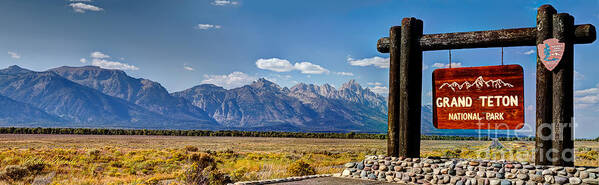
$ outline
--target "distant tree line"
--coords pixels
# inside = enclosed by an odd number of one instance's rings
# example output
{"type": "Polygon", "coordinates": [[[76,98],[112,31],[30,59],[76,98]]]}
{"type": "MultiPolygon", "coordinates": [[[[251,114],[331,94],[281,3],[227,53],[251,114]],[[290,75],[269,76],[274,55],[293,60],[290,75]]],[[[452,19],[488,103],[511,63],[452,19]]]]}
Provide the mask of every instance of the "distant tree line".
{"type": "MultiPolygon", "coordinates": [[[[214,131],[208,130],[160,130],[138,129],[117,129],[95,128],[46,128],[4,127],[0,127],[0,134],[64,134],[87,135],[141,135],[164,136],[212,136],[235,137],[273,137],[296,138],[327,138],[350,139],[386,139],[388,135],[384,134],[351,132],[345,133],[323,132],[319,133],[301,132],[289,132],[267,131],[249,131],[227,130],[214,131]]],[[[431,135],[422,135],[421,140],[483,140],[488,141],[493,139],[487,136],[481,137],[447,136],[431,135]]],[[[503,141],[534,141],[534,137],[499,137],[498,140],[503,141]]],[[[579,140],[594,140],[592,139],[576,139],[579,140]]],[[[599,141],[597,137],[594,141],[599,141]]]]}
{"type": "Polygon", "coordinates": [[[165,136],[212,136],[235,137],[275,137],[298,138],[329,138],[352,139],[386,139],[386,134],[358,133],[354,132],[344,133],[335,133],[331,132],[323,133],[297,132],[258,131],[249,131],[227,130],[214,131],[208,130],[160,130],[138,129],[117,129],[95,128],[44,128],[6,127],[0,127],[0,134],[65,134],[88,135],[142,135],[165,136]]]}

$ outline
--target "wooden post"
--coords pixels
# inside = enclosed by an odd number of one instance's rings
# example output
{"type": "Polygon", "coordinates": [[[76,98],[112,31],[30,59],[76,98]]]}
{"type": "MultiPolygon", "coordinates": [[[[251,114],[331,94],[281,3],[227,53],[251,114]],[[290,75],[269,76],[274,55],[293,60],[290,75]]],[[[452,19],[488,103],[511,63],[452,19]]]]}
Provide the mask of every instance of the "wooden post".
{"type": "Polygon", "coordinates": [[[387,156],[399,157],[399,100],[400,96],[399,95],[400,81],[399,77],[400,71],[400,48],[401,26],[393,26],[390,30],[390,46],[389,50],[390,56],[389,83],[388,111],[388,127],[387,150],[387,156]]]}
{"type": "Polygon", "coordinates": [[[552,37],[556,38],[565,43],[565,51],[560,63],[552,72],[548,71],[537,56],[537,95],[536,142],[535,163],[541,165],[551,164],[565,166],[573,166],[573,139],[572,130],[573,106],[573,44],[589,44],[596,40],[596,30],[592,24],[573,25],[573,18],[567,14],[556,14],[556,10],[549,5],[543,5],[538,10],[536,28],[519,28],[484,31],[430,34],[422,35],[422,21],[415,18],[403,18],[401,27],[397,26],[390,29],[390,37],[380,38],[377,43],[377,50],[382,53],[390,52],[389,103],[388,156],[419,157],[420,149],[420,121],[422,82],[422,51],[471,48],[526,46],[535,46],[552,37]],[[557,151],[558,155],[550,156],[551,152],[557,151]],[[551,158],[558,159],[554,163],[551,158]]]}
{"type": "Polygon", "coordinates": [[[422,51],[420,47],[419,41],[423,34],[423,25],[422,21],[415,18],[404,18],[402,21],[402,26],[400,38],[400,64],[399,69],[400,73],[399,96],[399,156],[408,157],[420,157],[421,114],[422,73],[422,51]]]}
{"type": "Polygon", "coordinates": [[[553,71],[553,125],[553,135],[554,137],[552,145],[554,151],[553,156],[554,160],[552,165],[561,166],[574,166],[573,153],[573,139],[572,130],[573,106],[573,52],[574,18],[568,14],[564,13],[561,13],[553,16],[553,37],[566,44],[565,45],[564,52],[560,62],[553,71]]]}
{"type": "MultiPolygon", "coordinates": [[[[552,91],[553,87],[551,71],[547,70],[537,53],[536,80],[536,127],[535,150],[535,164],[540,165],[549,165],[551,162],[546,154],[551,151],[552,145],[551,129],[552,115],[552,91]]],[[[538,8],[537,17],[537,27],[536,44],[541,44],[543,41],[552,37],[552,31],[553,15],[556,14],[556,10],[550,5],[544,5],[538,8]]]]}

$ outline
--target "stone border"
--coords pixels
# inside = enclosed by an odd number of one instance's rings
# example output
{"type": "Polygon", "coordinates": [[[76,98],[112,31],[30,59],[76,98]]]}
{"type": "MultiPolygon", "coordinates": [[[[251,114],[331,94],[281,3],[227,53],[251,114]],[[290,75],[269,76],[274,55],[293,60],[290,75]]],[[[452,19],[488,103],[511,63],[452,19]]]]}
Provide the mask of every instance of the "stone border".
{"type": "Polygon", "coordinates": [[[230,185],[255,185],[270,184],[286,182],[299,181],[307,179],[317,178],[326,177],[330,177],[333,175],[329,174],[319,174],[317,175],[312,175],[295,177],[291,177],[276,179],[263,180],[255,181],[246,181],[233,183],[227,184],[230,185]]]}
{"type": "Polygon", "coordinates": [[[366,156],[365,160],[355,163],[351,162],[344,165],[345,168],[341,174],[341,177],[392,182],[407,184],[441,184],[464,185],[534,185],[557,184],[577,184],[599,185],[599,168],[595,167],[564,167],[535,165],[525,162],[460,159],[434,158],[403,158],[389,157],[381,155],[377,156],[366,156]]]}

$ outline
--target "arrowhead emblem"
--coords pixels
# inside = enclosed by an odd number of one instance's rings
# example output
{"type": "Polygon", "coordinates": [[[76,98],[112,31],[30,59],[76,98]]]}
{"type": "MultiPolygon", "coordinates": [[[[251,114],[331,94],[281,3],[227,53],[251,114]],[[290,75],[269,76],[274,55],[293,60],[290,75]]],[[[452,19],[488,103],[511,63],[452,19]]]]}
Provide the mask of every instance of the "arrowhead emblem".
{"type": "Polygon", "coordinates": [[[544,40],[543,43],[537,45],[537,52],[540,59],[546,68],[550,71],[552,71],[558,64],[561,60],[562,57],[565,49],[565,43],[560,43],[558,39],[552,38],[550,39],[544,40]]]}

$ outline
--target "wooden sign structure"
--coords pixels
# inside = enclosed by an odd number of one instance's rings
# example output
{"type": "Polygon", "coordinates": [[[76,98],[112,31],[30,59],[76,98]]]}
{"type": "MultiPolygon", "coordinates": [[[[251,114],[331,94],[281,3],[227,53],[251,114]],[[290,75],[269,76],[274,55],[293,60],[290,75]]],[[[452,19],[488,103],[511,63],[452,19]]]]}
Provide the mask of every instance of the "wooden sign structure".
{"type": "Polygon", "coordinates": [[[524,95],[523,70],[520,65],[502,65],[498,66],[470,67],[436,69],[433,73],[432,99],[433,109],[433,123],[436,128],[443,129],[521,129],[524,125],[524,95]]]}
{"type": "Polygon", "coordinates": [[[574,25],[574,18],[566,13],[558,13],[551,5],[544,5],[538,8],[537,15],[536,27],[453,33],[429,34],[423,34],[423,22],[415,18],[404,18],[401,26],[394,26],[390,28],[389,37],[379,39],[377,43],[377,51],[390,54],[388,116],[388,127],[387,154],[391,156],[418,157],[420,156],[422,73],[422,51],[470,48],[504,47],[519,46],[537,46],[547,39],[554,38],[564,44],[564,52],[560,63],[551,71],[547,70],[537,54],[536,111],[536,138],[535,161],[537,165],[551,164],[561,166],[573,166],[573,153],[561,155],[568,151],[573,151],[572,127],[573,107],[573,45],[592,43],[596,38],[595,28],[592,24],[574,25]],[[553,158],[558,160],[548,160],[553,158]]]}

